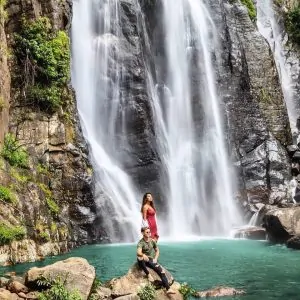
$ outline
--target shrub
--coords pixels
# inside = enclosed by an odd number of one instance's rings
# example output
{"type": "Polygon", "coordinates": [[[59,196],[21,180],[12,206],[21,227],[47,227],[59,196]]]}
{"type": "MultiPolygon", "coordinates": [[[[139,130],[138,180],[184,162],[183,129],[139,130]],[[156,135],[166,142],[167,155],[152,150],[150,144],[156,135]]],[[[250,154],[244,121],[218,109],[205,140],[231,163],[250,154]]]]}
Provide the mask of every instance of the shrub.
{"type": "Polygon", "coordinates": [[[151,300],[155,299],[155,289],[153,285],[151,284],[147,284],[139,290],[137,295],[139,296],[141,300],[151,300]]]}
{"type": "Polygon", "coordinates": [[[24,227],[20,226],[14,226],[16,227],[5,225],[7,224],[1,223],[0,224],[0,245],[8,244],[14,240],[20,240],[24,238],[26,232],[24,227]]]}
{"type": "Polygon", "coordinates": [[[253,0],[241,0],[242,4],[246,6],[248,10],[248,15],[249,13],[250,18],[252,21],[256,20],[256,13],[255,4],[254,6],[253,0]]]}
{"type": "Polygon", "coordinates": [[[42,241],[46,242],[50,241],[50,236],[48,232],[41,232],[39,233],[39,237],[42,241]]]}
{"type": "Polygon", "coordinates": [[[18,142],[14,136],[9,133],[5,135],[3,147],[1,151],[1,153],[2,157],[6,159],[10,164],[10,165],[20,167],[27,167],[28,165],[28,155],[27,151],[20,146],[18,142]]]}
{"type": "Polygon", "coordinates": [[[16,197],[14,193],[8,188],[1,185],[0,186],[0,200],[5,202],[12,203],[12,204],[16,203],[16,197]]]}
{"type": "Polygon", "coordinates": [[[46,200],[47,205],[49,209],[52,214],[57,215],[59,212],[60,211],[59,207],[56,202],[52,199],[47,197],[46,200]]]}
{"type": "Polygon", "coordinates": [[[7,0],[0,0],[0,21],[3,22],[7,19],[7,13],[5,9],[6,1],[7,0]]]}
{"type": "Polygon", "coordinates": [[[300,4],[289,11],[286,15],[285,20],[285,24],[286,30],[288,34],[291,41],[296,44],[300,45],[300,4]]]}
{"type": "Polygon", "coordinates": [[[61,105],[65,94],[66,85],[70,78],[70,43],[67,34],[63,31],[54,32],[49,19],[45,17],[41,17],[36,20],[27,21],[23,20],[20,33],[15,35],[15,51],[19,64],[25,66],[25,91],[29,99],[36,103],[45,110],[53,112],[61,105]]]}
{"type": "Polygon", "coordinates": [[[194,296],[196,292],[193,288],[186,283],[184,283],[180,285],[179,291],[182,295],[184,299],[185,300],[189,299],[190,296],[194,296]]]}
{"type": "Polygon", "coordinates": [[[44,278],[40,278],[37,284],[43,287],[49,287],[49,289],[43,292],[39,293],[38,298],[40,300],[82,300],[82,298],[80,294],[77,290],[73,291],[69,291],[65,288],[64,284],[60,278],[58,277],[57,279],[51,280],[44,278]]]}

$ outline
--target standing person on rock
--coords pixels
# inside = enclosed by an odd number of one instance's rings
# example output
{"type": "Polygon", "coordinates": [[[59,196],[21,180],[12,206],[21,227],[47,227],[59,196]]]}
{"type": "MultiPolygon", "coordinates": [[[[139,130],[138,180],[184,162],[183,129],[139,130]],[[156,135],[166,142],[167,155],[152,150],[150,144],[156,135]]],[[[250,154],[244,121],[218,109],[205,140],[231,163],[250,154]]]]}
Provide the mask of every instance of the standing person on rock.
{"type": "Polygon", "coordinates": [[[150,192],[144,194],[142,204],[141,210],[142,216],[142,227],[149,227],[151,232],[151,238],[157,242],[159,237],[157,228],[156,217],[156,212],[152,195],[150,192]]]}
{"type": "Polygon", "coordinates": [[[144,271],[148,278],[151,283],[153,279],[147,268],[148,267],[154,270],[158,275],[161,279],[163,285],[166,289],[167,294],[175,294],[175,292],[171,290],[168,281],[167,277],[164,270],[158,262],[159,253],[159,249],[155,240],[150,237],[151,233],[149,227],[143,227],[141,230],[143,237],[138,243],[137,248],[137,259],[139,267],[144,271]]]}

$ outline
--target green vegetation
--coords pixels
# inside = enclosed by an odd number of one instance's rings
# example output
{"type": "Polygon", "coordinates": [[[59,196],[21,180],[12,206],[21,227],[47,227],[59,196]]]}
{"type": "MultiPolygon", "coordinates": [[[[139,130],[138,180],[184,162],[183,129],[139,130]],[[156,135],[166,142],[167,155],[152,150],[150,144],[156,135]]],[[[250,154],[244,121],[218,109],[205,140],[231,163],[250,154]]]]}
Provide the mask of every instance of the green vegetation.
{"type": "Polygon", "coordinates": [[[58,214],[60,210],[59,207],[55,201],[54,201],[52,197],[52,193],[51,191],[45,184],[39,183],[38,185],[43,192],[45,196],[47,205],[49,209],[53,215],[57,215],[58,214]]]}
{"type": "Polygon", "coordinates": [[[260,91],[260,98],[261,102],[263,102],[265,104],[271,104],[272,100],[271,96],[267,90],[263,88],[261,88],[260,91]]]}
{"type": "Polygon", "coordinates": [[[297,4],[299,5],[293,8],[286,14],[285,23],[286,30],[289,36],[289,39],[294,43],[298,45],[300,45],[300,4],[297,4]]]}
{"type": "Polygon", "coordinates": [[[5,102],[3,96],[0,96],[0,112],[5,108],[6,108],[5,102]]]}
{"type": "Polygon", "coordinates": [[[283,0],[274,0],[274,4],[278,6],[279,7],[281,7],[283,4],[283,0]]]}
{"type": "Polygon", "coordinates": [[[39,238],[44,242],[46,242],[50,241],[50,236],[48,232],[40,232],[39,234],[39,238]]]}
{"type": "Polygon", "coordinates": [[[10,164],[10,165],[20,167],[27,167],[28,165],[28,156],[27,151],[20,146],[18,142],[14,136],[9,133],[5,135],[3,147],[1,151],[1,154],[3,158],[7,160],[10,164]]]}
{"type": "Polygon", "coordinates": [[[38,299],[41,300],[82,300],[82,298],[80,294],[77,290],[71,292],[66,289],[64,285],[64,282],[58,277],[57,279],[51,280],[44,278],[42,278],[38,280],[38,284],[39,286],[48,288],[47,290],[40,293],[39,292],[38,299]]]}
{"type": "Polygon", "coordinates": [[[37,171],[39,174],[48,175],[49,173],[47,166],[44,165],[39,163],[37,166],[37,171]]]}
{"type": "MultiPolygon", "coordinates": [[[[11,177],[15,179],[18,183],[22,184],[22,185],[30,181],[31,179],[28,175],[22,174],[23,173],[19,172],[20,168],[19,170],[13,167],[11,167],[9,171],[11,177]]],[[[23,171],[25,170],[23,169],[22,169],[23,171]]],[[[26,169],[25,171],[27,171],[26,169]]]]}
{"type": "Polygon", "coordinates": [[[26,232],[24,227],[20,226],[14,226],[16,227],[5,225],[7,224],[1,223],[0,224],[0,245],[8,244],[14,240],[20,240],[24,238],[26,232]]]}
{"type": "Polygon", "coordinates": [[[49,209],[53,215],[57,215],[58,214],[60,210],[59,207],[55,201],[51,198],[46,198],[46,202],[49,209]]]}
{"type": "Polygon", "coordinates": [[[8,188],[1,185],[0,186],[0,200],[5,202],[13,204],[16,203],[17,200],[15,194],[8,188]]]}
{"type": "Polygon", "coordinates": [[[253,2],[253,0],[241,0],[241,3],[247,7],[249,16],[252,21],[256,20],[256,11],[255,6],[253,2]]]}
{"type": "Polygon", "coordinates": [[[5,21],[7,17],[7,13],[5,9],[6,3],[8,1],[4,0],[0,0],[0,21],[3,22],[5,21]]]}
{"type": "Polygon", "coordinates": [[[155,299],[155,289],[153,285],[151,284],[147,284],[139,290],[137,294],[140,298],[142,300],[151,300],[155,299]]]}
{"type": "Polygon", "coordinates": [[[194,296],[196,292],[195,290],[186,283],[185,283],[181,284],[181,285],[179,289],[179,291],[182,295],[184,299],[185,300],[189,299],[190,296],[194,296]]]}
{"type": "Polygon", "coordinates": [[[52,234],[55,234],[57,230],[57,224],[55,223],[51,223],[51,225],[50,229],[52,234]]]}
{"type": "Polygon", "coordinates": [[[25,66],[25,84],[24,88],[28,99],[38,104],[40,108],[50,112],[55,112],[64,101],[67,94],[65,90],[70,77],[70,43],[67,34],[63,31],[54,32],[49,19],[45,17],[41,17],[36,20],[27,21],[23,20],[20,33],[15,35],[15,53],[20,66],[25,66]]]}

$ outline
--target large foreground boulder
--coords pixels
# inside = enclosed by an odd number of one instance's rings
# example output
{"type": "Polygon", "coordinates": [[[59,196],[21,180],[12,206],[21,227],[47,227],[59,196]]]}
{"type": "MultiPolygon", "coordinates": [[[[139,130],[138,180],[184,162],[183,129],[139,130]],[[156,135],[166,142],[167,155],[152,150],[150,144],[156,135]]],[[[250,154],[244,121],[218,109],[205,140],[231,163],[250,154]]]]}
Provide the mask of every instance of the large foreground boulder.
{"type": "Polygon", "coordinates": [[[298,205],[297,207],[283,208],[275,208],[269,211],[264,215],[263,222],[263,226],[265,227],[270,241],[275,242],[285,243],[289,239],[296,235],[300,235],[300,208],[298,205]]]}
{"type": "MultiPolygon", "coordinates": [[[[135,297],[139,290],[146,286],[149,282],[143,271],[139,268],[137,264],[134,264],[129,270],[127,274],[119,278],[115,278],[109,281],[108,285],[111,289],[111,294],[112,298],[117,298],[129,295],[132,295],[129,297],[135,297]]],[[[159,300],[170,299],[178,300],[182,300],[183,298],[179,291],[180,285],[174,283],[174,280],[171,274],[165,269],[164,269],[169,283],[171,287],[175,294],[171,296],[167,296],[163,290],[157,290],[155,299],[159,300]]],[[[154,280],[155,281],[151,283],[158,289],[163,286],[162,285],[160,278],[152,269],[148,268],[148,269],[154,280]]]]}
{"type": "Polygon", "coordinates": [[[84,300],[88,299],[91,289],[93,283],[95,279],[95,268],[88,263],[86,259],[77,257],[73,257],[62,261],[59,261],[51,265],[40,268],[35,267],[30,269],[25,276],[25,280],[26,286],[33,288],[38,288],[37,281],[42,277],[49,279],[55,279],[59,278],[63,281],[66,288],[70,291],[77,289],[81,295],[84,300]]]}

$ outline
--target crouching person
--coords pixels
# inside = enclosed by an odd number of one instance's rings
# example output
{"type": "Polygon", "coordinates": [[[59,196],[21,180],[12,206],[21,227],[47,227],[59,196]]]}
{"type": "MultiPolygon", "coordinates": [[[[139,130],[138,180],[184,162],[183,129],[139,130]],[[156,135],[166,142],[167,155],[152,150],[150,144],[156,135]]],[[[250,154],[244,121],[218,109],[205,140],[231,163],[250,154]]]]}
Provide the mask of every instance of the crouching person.
{"type": "Polygon", "coordinates": [[[161,279],[162,283],[166,290],[168,294],[174,294],[175,292],[171,290],[169,285],[168,280],[164,271],[158,262],[159,253],[159,249],[156,242],[151,238],[150,228],[144,226],[141,230],[143,237],[138,243],[137,248],[137,259],[139,267],[144,271],[147,276],[149,281],[153,281],[153,279],[147,268],[148,267],[154,270],[158,275],[161,279]]]}

